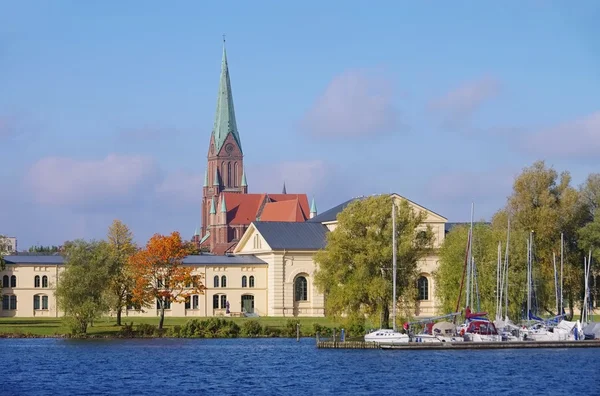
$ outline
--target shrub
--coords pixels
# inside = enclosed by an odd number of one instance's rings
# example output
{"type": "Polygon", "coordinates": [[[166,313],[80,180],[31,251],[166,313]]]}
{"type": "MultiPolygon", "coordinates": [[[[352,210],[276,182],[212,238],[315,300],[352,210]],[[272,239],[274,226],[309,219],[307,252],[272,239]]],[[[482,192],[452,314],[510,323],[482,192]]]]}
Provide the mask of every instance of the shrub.
{"type": "Polygon", "coordinates": [[[124,337],[133,337],[134,335],[133,322],[129,323],[130,324],[124,323],[124,325],[120,328],[119,332],[119,336],[124,337]]]}
{"type": "Polygon", "coordinates": [[[282,331],[280,328],[276,327],[266,326],[264,329],[264,335],[268,337],[281,337],[282,335],[282,331]]]}
{"type": "Polygon", "coordinates": [[[154,326],[150,324],[145,323],[142,323],[138,324],[136,329],[138,334],[142,336],[151,336],[155,334],[155,332],[156,326],[154,326]]]}
{"type": "Polygon", "coordinates": [[[264,330],[260,323],[256,320],[249,320],[244,322],[241,328],[241,335],[244,337],[256,337],[262,335],[264,330]]]}
{"type": "MultiPolygon", "coordinates": [[[[300,325],[298,321],[292,319],[288,319],[285,325],[283,332],[284,335],[288,337],[296,337],[297,331],[296,329],[297,325],[300,325]]],[[[302,335],[301,331],[301,327],[300,330],[300,335],[302,335]]]]}

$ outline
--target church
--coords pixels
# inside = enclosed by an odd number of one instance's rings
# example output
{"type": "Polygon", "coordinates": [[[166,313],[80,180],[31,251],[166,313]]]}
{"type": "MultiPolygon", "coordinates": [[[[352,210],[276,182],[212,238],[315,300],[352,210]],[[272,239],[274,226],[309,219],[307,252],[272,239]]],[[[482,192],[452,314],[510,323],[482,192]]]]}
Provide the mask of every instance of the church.
{"type": "MultiPolygon", "coordinates": [[[[182,263],[193,268],[193,274],[201,277],[206,288],[203,294],[189,296],[187,302],[169,304],[164,315],[175,317],[245,316],[316,317],[325,316],[325,297],[314,285],[315,263],[312,256],[327,245],[327,234],[337,228],[337,215],[353,201],[364,197],[352,198],[318,215],[314,199],[309,206],[306,194],[287,194],[285,188],[280,194],[248,193],[248,184],[244,168],[242,145],[236,122],[226,54],[223,49],[216,115],[209,143],[201,209],[202,225],[201,230],[196,231],[193,240],[205,253],[186,257],[182,263]]],[[[65,265],[64,257],[59,254],[49,255],[12,253],[5,256],[6,268],[0,272],[2,283],[2,302],[0,317],[58,317],[63,314],[53,294],[65,265]]],[[[439,313],[432,274],[438,265],[437,250],[443,242],[447,231],[452,225],[446,218],[398,194],[391,194],[395,202],[407,201],[413,210],[427,213],[423,226],[430,226],[435,234],[434,253],[419,262],[418,294],[419,301],[415,317],[430,317],[439,313]]],[[[147,307],[126,307],[123,317],[155,317],[159,315],[158,305],[147,307]]]]}
{"type": "Polygon", "coordinates": [[[193,239],[201,249],[216,254],[232,253],[244,233],[253,221],[282,222],[303,222],[317,214],[314,199],[309,209],[307,194],[287,194],[284,182],[283,190],[280,194],[248,193],[247,177],[244,168],[242,144],[236,121],[232,91],[225,47],[224,45],[215,119],[208,147],[207,166],[205,171],[201,212],[202,225],[200,232],[196,231],[193,239]]]}

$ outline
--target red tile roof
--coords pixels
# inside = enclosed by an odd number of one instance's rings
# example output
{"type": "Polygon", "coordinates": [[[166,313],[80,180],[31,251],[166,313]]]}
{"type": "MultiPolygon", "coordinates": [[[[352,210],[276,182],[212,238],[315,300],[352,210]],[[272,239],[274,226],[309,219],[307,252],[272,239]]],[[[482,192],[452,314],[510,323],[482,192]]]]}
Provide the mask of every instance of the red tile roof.
{"type": "Polygon", "coordinates": [[[308,219],[310,214],[309,204],[308,199],[306,194],[268,194],[269,199],[273,202],[277,202],[293,200],[297,199],[304,219],[308,219]]]}
{"type": "Polygon", "coordinates": [[[223,192],[227,210],[227,223],[231,225],[248,225],[259,217],[261,221],[275,221],[302,222],[309,218],[309,208],[307,194],[243,194],[227,192],[223,192]]]}
{"type": "Polygon", "coordinates": [[[257,214],[266,198],[266,194],[244,194],[224,192],[227,211],[227,223],[231,225],[241,224],[246,225],[256,220],[257,214]]]}

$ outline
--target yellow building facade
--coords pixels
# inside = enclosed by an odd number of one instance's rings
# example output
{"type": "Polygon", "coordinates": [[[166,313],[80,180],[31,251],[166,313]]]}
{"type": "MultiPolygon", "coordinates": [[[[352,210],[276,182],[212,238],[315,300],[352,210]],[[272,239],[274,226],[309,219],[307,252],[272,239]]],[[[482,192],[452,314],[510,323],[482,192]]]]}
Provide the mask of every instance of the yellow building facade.
{"type": "MultiPolygon", "coordinates": [[[[353,199],[329,210],[305,222],[253,222],[242,236],[232,255],[219,255],[205,254],[186,257],[182,264],[193,267],[193,274],[200,276],[206,288],[203,294],[193,295],[184,303],[171,303],[165,312],[165,316],[180,317],[243,316],[314,317],[325,316],[325,297],[314,285],[314,276],[317,266],[313,259],[314,253],[326,246],[326,234],[337,227],[337,216],[353,199]]],[[[60,317],[62,313],[56,302],[55,289],[65,265],[61,255],[18,254],[5,256],[6,268],[0,272],[2,283],[2,301],[0,317],[60,317]]],[[[435,252],[419,262],[419,280],[417,286],[420,299],[414,316],[425,317],[440,314],[435,296],[435,283],[432,274],[438,266],[439,258],[436,252],[444,241],[447,219],[397,194],[391,194],[397,203],[405,199],[415,211],[424,211],[427,215],[423,227],[430,226],[435,236],[435,252]]],[[[128,306],[123,313],[123,317],[154,317],[159,315],[158,306],[137,308],[128,306]]]]}

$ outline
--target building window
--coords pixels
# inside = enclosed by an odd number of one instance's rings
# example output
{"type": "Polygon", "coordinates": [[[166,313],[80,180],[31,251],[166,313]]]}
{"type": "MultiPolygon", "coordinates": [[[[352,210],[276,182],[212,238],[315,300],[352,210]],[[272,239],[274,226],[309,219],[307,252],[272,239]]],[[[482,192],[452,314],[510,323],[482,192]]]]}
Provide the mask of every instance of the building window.
{"type": "Polygon", "coordinates": [[[219,307],[219,295],[214,295],[213,298],[213,309],[218,309],[219,307]]]}
{"type": "Polygon", "coordinates": [[[239,175],[238,168],[238,164],[236,161],[234,164],[234,182],[235,186],[240,186],[238,185],[242,183],[240,183],[238,173],[239,175]]]}
{"type": "Polygon", "coordinates": [[[191,309],[191,299],[189,296],[185,298],[185,309],[191,309]]]}
{"type": "Polygon", "coordinates": [[[160,299],[157,299],[156,304],[157,309],[160,309],[161,307],[161,300],[163,301],[164,307],[167,310],[171,309],[171,303],[170,299],[162,297],[164,298],[160,299]]]}
{"type": "Polygon", "coordinates": [[[40,276],[36,275],[34,278],[34,287],[39,288],[40,286],[40,276]]]}
{"type": "Polygon", "coordinates": [[[418,299],[421,300],[428,300],[428,280],[426,277],[422,276],[418,279],[417,285],[418,291],[418,299]]]}
{"type": "Polygon", "coordinates": [[[224,295],[220,295],[221,309],[226,309],[227,301],[227,296],[223,294],[224,295]]]}
{"type": "Polygon", "coordinates": [[[2,308],[3,310],[7,310],[9,309],[10,297],[9,295],[3,295],[2,298],[2,308]]]}
{"type": "Polygon", "coordinates": [[[192,308],[194,309],[198,309],[199,303],[199,296],[197,295],[193,295],[192,300],[192,308]]]}
{"type": "Polygon", "coordinates": [[[48,308],[48,296],[44,295],[35,295],[34,298],[34,310],[38,310],[42,309],[43,310],[47,310],[48,308]],[[40,300],[41,302],[41,307],[40,304],[40,300]]]}
{"type": "Polygon", "coordinates": [[[9,286],[9,277],[8,275],[4,275],[3,278],[2,283],[2,287],[4,288],[8,288],[9,286]]]}
{"type": "Polygon", "coordinates": [[[248,277],[244,276],[242,278],[242,286],[243,288],[247,287],[247,278],[248,277]]]}
{"type": "Polygon", "coordinates": [[[260,237],[258,234],[254,236],[254,242],[253,240],[254,249],[260,249],[261,247],[261,242],[260,237]]]}
{"type": "Polygon", "coordinates": [[[47,288],[48,286],[48,278],[47,276],[43,276],[42,279],[42,288],[47,288]]]}
{"type": "Polygon", "coordinates": [[[254,276],[250,276],[249,279],[249,287],[251,288],[255,287],[255,281],[254,276]]]}
{"type": "Polygon", "coordinates": [[[216,275],[214,277],[214,287],[217,288],[219,287],[219,277],[220,276],[216,275]]]}
{"type": "Polygon", "coordinates": [[[15,288],[17,287],[17,279],[15,275],[12,275],[10,279],[10,287],[15,288]]]}
{"type": "Polygon", "coordinates": [[[306,277],[302,276],[296,277],[294,291],[295,289],[295,301],[306,301],[308,300],[307,295],[307,281],[306,277]]]}
{"type": "Polygon", "coordinates": [[[221,278],[221,287],[226,287],[227,285],[227,280],[225,275],[224,274],[221,278]]]}

